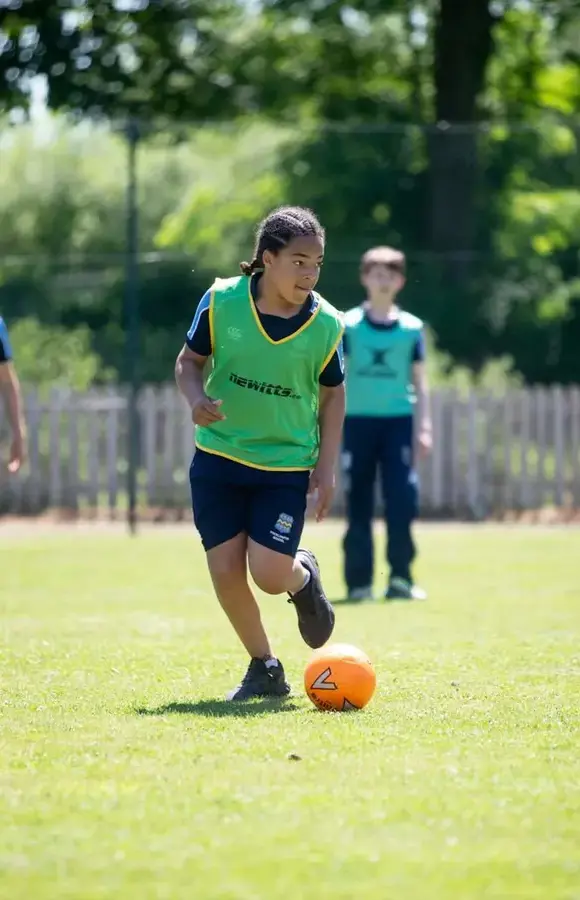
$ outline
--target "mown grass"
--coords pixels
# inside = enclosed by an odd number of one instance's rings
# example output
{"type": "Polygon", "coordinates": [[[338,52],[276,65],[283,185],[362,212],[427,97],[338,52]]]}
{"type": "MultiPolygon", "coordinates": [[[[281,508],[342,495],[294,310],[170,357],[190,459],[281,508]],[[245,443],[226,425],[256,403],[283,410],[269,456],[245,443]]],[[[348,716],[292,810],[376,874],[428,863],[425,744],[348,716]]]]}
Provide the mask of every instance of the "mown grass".
{"type": "MultiPolygon", "coordinates": [[[[565,900],[580,897],[580,562],[580,535],[574,530],[432,527],[420,531],[422,577],[431,594],[424,605],[338,604],[335,638],[362,646],[377,664],[378,688],[370,707],[358,714],[317,713],[302,692],[302,669],[309,655],[296,630],[293,610],[281,599],[263,599],[266,620],[294,687],[294,696],[284,703],[231,707],[220,698],[242,675],[246,662],[211,592],[197,537],[187,529],[148,530],[136,540],[98,530],[12,537],[0,530],[0,896],[15,900],[154,900],[354,900],[483,898],[565,900]]],[[[339,529],[334,525],[311,527],[308,539],[320,558],[330,594],[341,600],[339,529]]]]}

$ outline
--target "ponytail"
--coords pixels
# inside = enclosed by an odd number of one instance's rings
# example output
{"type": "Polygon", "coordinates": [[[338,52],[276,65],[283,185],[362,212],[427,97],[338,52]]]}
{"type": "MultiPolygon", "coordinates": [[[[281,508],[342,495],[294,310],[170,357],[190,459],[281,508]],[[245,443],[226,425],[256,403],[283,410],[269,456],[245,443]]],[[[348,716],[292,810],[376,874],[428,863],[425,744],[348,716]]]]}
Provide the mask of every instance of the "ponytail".
{"type": "Polygon", "coordinates": [[[240,269],[242,274],[247,277],[251,277],[254,273],[262,269],[262,265],[257,257],[255,257],[250,263],[246,262],[240,262],[240,269]]]}

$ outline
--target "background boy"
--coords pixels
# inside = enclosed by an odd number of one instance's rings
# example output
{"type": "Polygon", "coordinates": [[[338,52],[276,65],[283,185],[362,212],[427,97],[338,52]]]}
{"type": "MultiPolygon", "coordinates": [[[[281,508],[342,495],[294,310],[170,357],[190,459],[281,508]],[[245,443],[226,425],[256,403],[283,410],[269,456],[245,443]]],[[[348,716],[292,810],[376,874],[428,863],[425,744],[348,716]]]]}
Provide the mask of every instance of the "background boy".
{"type": "Polygon", "coordinates": [[[374,247],[364,254],[361,264],[361,281],[367,292],[367,300],[346,314],[344,348],[347,359],[347,399],[343,459],[347,505],[348,528],[344,540],[344,574],[350,600],[362,600],[372,595],[374,560],[372,532],[376,475],[380,471],[387,529],[387,559],[390,571],[385,597],[389,599],[426,599],[426,593],[413,583],[411,568],[416,553],[411,529],[418,512],[418,483],[414,466],[415,430],[419,452],[428,453],[432,444],[432,432],[425,367],[425,348],[422,321],[398,307],[395,299],[405,283],[405,257],[401,251],[388,247],[374,247]]]}

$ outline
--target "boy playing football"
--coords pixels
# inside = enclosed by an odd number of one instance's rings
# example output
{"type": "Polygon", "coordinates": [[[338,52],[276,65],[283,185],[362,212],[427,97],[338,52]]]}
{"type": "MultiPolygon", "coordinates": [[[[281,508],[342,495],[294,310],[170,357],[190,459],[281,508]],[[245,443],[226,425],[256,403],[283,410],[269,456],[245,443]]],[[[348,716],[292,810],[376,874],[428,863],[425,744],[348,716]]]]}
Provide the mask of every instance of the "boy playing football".
{"type": "Polygon", "coordinates": [[[227,696],[235,701],[261,696],[283,696],[289,692],[282,664],[275,655],[262,623],[259,607],[248,583],[248,569],[255,583],[268,594],[288,594],[296,609],[301,636],[311,648],[325,644],[334,629],[334,612],[324,592],[317,562],[311,551],[299,549],[309,492],[317,491],[316,517],[320,522],[330,507],[344,416],[344,370],[341,347],[343,326],[340,314],[315,291],[325,248],[325,231],[310,210],[288,207],[275,210],[260,224],[253,261],[241,264],[242,276],[216,280],[199,305],[176,365],[176,382],[190,405],[196,429],[196,451],[190,472],[193,513],[207,556],[208,565],[217,597],[251,660],[242,682],[227,696]]]}

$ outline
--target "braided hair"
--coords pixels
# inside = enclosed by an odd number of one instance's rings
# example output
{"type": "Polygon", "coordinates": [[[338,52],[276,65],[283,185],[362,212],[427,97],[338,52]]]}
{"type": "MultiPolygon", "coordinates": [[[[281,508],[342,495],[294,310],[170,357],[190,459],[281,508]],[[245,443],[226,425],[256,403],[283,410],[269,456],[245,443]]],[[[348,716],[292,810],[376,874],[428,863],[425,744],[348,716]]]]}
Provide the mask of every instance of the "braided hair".
{"type": "Polygon", "coordinates": [[[269,214],[260,224],[257,230],[256,244],[253,258],[251,262],[240,262],[240,269],[243,275],[250,276],[264,268],[263,255],[264,251],[270,251],[276,254],[294,238],[304,236],[317,236],[324,240],[325,234],[324,229],[313,212],[308,209],[300,207],[280,207],[269,214]]]}

